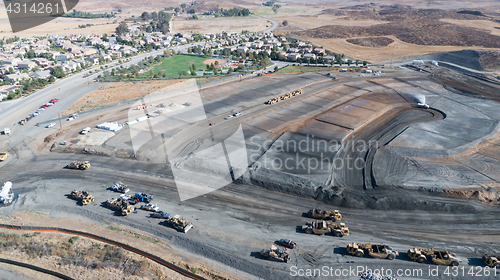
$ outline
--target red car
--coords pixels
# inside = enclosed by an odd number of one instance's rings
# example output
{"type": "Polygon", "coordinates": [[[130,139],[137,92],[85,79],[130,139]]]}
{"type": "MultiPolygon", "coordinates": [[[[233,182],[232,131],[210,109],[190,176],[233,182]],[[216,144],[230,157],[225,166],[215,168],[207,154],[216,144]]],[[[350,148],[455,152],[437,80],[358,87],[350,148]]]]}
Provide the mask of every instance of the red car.
{"type": "Polygon", "coordinates": [[[55,103],[59,101],[60,100],[56,98],[51,100],[50,99],[50,103],[55,103]]]}
{"type": "Polygon", "coordinates": [[[213,122],[208,125],[211,126],[215,125],[215,122],[213,122]]]}
{"type": "Polygon", "coordinates": [[[52,106],[49,104],[44,104],[41,106],[46,108],[52,106]]]}

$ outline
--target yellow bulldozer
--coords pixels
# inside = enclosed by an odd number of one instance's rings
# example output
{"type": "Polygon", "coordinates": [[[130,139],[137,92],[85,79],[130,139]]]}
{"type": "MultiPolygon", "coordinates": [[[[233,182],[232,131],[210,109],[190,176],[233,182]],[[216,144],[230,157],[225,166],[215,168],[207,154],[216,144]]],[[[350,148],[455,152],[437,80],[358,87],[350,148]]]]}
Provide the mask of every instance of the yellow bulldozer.
{"type": "Polygon", "coordinates": [[[322,210],[318,208],[317,208],[309,210],[307,214],[307,215],[312,218],[326,220],[331,220],[335,222],[335,221],[342,220],[342,216],[339,211],[340,210],[335,210],[332,212],[333,211],[322,210]]]}
{"type": "Polygon", "coordinates": [[[447,251],[448,250],[440,251],[436,250],[432,248],[430,249],[412,248],[414,249],[409,249],[407,253],[409,258],[417,262],[422,263],[426,261],[426,260],[430,260],[436,264],[441,265],[446,265],[457,266],[461,263],[461,259],[460,259],[453,254],[447,251]]]}
{"type": "Polygon", "coordinates": [[[361,257],[366,254],[374,258],[386,258],[392,260],[400,254],[387,245],[374,245],[370,243],[365,244],[357,243],[349,243],[346,248],[348,252],[352,255],[357,257],[361,257]]]}
{"type": "Polygon", "coordinates": [[[75,190],[71,192],[71,196],[75,199],[76,199],[82,202],[83,205],[86,205],[91,203],[94,202],[94,198],[90,192],[84,191],[79,191],[75,190]]]}
{"type": "Polygon", "coordinates": [[[90,168],[91,165],[90,165],[89,161],[73,161],[73,162],[67,165],[66,167],[70,169],[74,169],[85,170],[89,168],[90,168]]]}
{"type": "Polygon", "coordinates": [[[302,230],[309,234],[313,233],[319,235],[321,235],[329,233],[333,233],[333,235],[338,237],[342,237],[345,235],[349,235],[349,228],[345,226],[345,223],[334,224],[332,221],[327,221],[321,220],[319,221],[307,222],[306,225],[302,226],[302,230]]]}
{"type": "Polygon", "coordinates": [[[487,254],[483,256],[482,259],[485,264],[491,267],[493,267],[497,269],[500,269],[500,256],[496,255],[493,255],[487,254]]]}
{"type": "Polygon", "coordinates": [[[8,152],[0,152],[0,162],[6,160],[8,158],[9,154],[8,152]]]}

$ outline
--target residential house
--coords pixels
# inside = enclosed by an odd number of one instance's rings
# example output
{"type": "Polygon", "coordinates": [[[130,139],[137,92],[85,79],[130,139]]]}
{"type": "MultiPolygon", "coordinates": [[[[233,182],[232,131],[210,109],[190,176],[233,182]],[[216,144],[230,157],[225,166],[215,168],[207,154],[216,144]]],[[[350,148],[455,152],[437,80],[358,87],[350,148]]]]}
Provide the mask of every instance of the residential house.
{"type": "Polygon", "coordinates": [[[47,79],[51,76],[51,71],[49,70],[40,70],[38,71],[29,73],[29,76],[34,79],[38,78],[47,79]]]}
{"type": "Polygon", "coordinates": [[[16,73],[12,74],[4,75],[3,78],[4,80],[12,83],[16,83],[21,80],[24,79],[30,79],[30,77],[28,74],[24,73],[16,73]]]}
{"type": "Polygon", "coordinates": [[[19,61],[18,66],[17,64],[18,69],[31,69],[37,66],[37,65],[34,61],[28,60],[24,60],[20,62],[19,61]]]}

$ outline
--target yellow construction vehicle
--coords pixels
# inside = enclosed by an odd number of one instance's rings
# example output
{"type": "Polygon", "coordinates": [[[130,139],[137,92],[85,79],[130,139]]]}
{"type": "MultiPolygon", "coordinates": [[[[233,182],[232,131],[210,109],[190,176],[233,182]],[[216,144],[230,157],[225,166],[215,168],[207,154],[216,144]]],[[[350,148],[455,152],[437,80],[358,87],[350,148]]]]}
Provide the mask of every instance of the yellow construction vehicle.
{"type": "Polygon", "coordinates": [[[409,258],[417,262],[422,263],[427,260],[430,260],[436,264],[441,265],[446,265],[457,266],[461,263],[461,259],[460,259],[453,254],[447,251],[448,250],[440,251],[436,250],[432,248],[430,249],[412,248],[414,249],[409,249],[407,253],[409,258]]]}
{"type": "Polygon", "coordinates": [[[491,267],[493,267],[497,269],[500,269],[500,256],[495,255],[491,255],[487,254],[485,255],[484,255],[482,259],[485,264],[491,267]]]}
{"type": "Polygon", "coordinates": [[[3,161],[7,159],[9,155],[9,153],[7,152],[0,152],[0,161],[3,161]]]}
{"type": "Polygon", "coordinates": [[[399,255],[399,253],[386,245],[374,245],[370,243],[365,244],[357,243],[349,243],[346,248],[349,253],[354,256],[358,257],[362,257],[366,252],[370,256],[374,258],[386,258],[392,260],[399,255]]]}
{"type": "Polygon", "coordinates": [[[333,235],[338,237],[342,237],[345,235],[349,235],[349,228],[345,226],[345,223],[334,224],[332,221],[328,221],[320,220],[322,221],[307,222],[306,225],[302,226],[302,230],[309,234],[313,233],[318,235],[322,235],[328,233],[333,233],[333,235]]]}
{"type": "Polygon", "coordinates": [[[309,217],[317,219],[327,220],[331,220],[335,222],[335,221],[342,220],[342,216],[339,211],[340,210],[334,210],[333,212],[325,210],[322,210],[318,208],[314,208],[316,209],[311,209],[307,214],[309,217]]]}
{"type": "Polygon", "coordinates": [[[85,191],[79,191],[75,190],[71,192],[71,195],[73,198],[81,201],[83,205],[86,205],[91,203],[94,202],[94,198],[93,197],[89,192],[85,191]]]}

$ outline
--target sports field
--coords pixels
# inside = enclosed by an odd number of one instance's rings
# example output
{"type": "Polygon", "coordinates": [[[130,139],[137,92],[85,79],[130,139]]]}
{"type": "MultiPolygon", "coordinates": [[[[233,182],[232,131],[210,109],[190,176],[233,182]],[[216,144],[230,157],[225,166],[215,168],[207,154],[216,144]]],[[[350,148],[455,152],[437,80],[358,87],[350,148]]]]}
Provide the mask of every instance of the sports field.
{"type": "Polygon", "coordinates": [[[196,68],[196,72],[201,70],[206,69],[206,66],[203,62],[208,59],[212,57],[200,56],[180,55],[176,55],[166,59],[158,65],[154,67],[153,72],[157,73],[161,71],[166,74],[166,78],[172,78],[179,77],[179,71],[185,71],[189,72],[192,64],[194,64],[196,68]]]}

